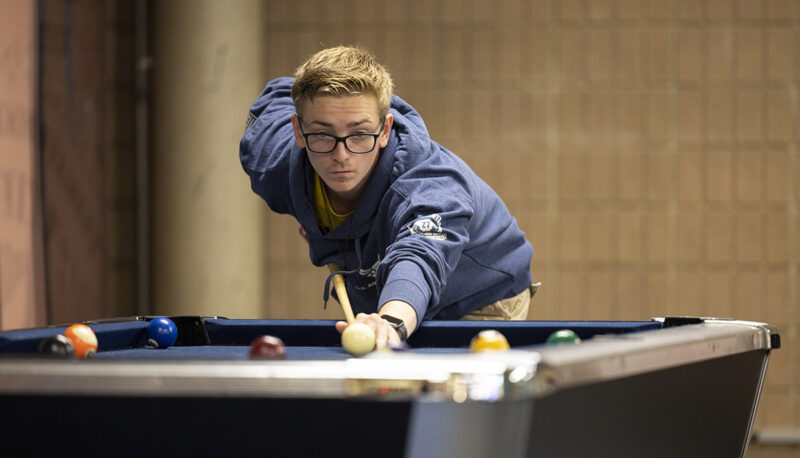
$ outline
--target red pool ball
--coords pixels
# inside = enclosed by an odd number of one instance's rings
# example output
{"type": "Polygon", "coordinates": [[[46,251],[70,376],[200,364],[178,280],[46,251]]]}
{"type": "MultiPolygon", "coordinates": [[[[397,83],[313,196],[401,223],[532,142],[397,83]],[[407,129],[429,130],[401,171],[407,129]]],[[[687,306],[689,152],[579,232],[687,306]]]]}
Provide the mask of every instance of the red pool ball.
{"type": "Polygon", "coordinates": [[[282,340],[277,337],[269,335],[264,335],[253,340],[250,345],[250,359],[285,359],[286,355],[286,349],[282,340]]]}

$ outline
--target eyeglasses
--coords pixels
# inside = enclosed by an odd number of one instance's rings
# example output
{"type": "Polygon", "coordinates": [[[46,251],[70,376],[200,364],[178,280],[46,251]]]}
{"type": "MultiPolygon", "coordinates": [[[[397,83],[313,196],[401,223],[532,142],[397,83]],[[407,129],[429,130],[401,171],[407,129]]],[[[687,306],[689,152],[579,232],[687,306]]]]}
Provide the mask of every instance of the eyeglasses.
{"type": "Polygon", "coordinates": [[[307,134],[303,131],[302,124],[302,119],[298,117],[299,124],[301,132],[305,140],[307,149],[313,153],[324,154],[330,153],[335,149],[339,142],[342,142],[350,153],[357,154],[365,154],[370,152],[374,149],[378,139],[383,131],[385,118],[381,120],[381,130],[376,134],[358,133],[340,137],[325,133],[313,133],[307,134]]]}

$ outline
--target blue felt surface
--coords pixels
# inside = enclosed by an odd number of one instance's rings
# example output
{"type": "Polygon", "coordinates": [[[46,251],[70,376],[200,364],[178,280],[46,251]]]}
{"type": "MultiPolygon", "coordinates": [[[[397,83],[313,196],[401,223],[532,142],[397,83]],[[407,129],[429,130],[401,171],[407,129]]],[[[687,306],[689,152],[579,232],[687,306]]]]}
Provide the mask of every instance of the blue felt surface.
{"type": "MultiPolygon", "coordinates": [[[[233,345],[205,345],[207,346],[171,347],[164,349],[156,349],[151,347],[137,348],[103,352],[96,354],[95,359],[136,360],[180,360],[184,359],[193,360],[249,360],[249,346],[233,345]]],[[[287,360],[343,360],[352,357],[341,346],[329,347],[291,346],[287,349],[287,360]]],[[[439,354],[448,353],[466,353],[469,349],[461,348],[420,348],[409,350],[415,353],[439,354]]]]}
{"type": "Polygon", "coordinates": [[[209,319],[205,321],[205,326],[212,344],[225,345],[248,345],[257,337],[264,335],[271,335],[279,337],[288,346],[340,346],[340,335],[334,328],[335,321],[329,320],[258,320],[236,319],[209,319]]]}
{"type": "MultiPolygon", "coordinates": [[[[98,351],[103,351],[144,345],[146,341],[145,334],[148,323],[144,321],[126,321],[114,323],[92,324],[87,325],[96,333],[98,341],[98,351]]],[[[31,353],[37,351],[39,341],[44,338],[63,333],[68,326],[56,326],[52,327],[7,331],[0,333],[0,353],[31,353]]]]}
{"type": "MultiPolygon", "coordinates": [[[[526,346],[544,343],[551,333],[560,329],[571,329],[582,339],[588,339],[599,334],[616,334],[661,329],[661,323],[653,321],[619,322],[576,321],[424,321],[409,339],[409,343],[414,347],[447,347],[468,346],[471,339],[483,329],[495,329],[504,334],[511,346],[526,346]]],[[[332,346],[340,345],[340,336],[334,329],[334,320],[270,320],[210,319],[205,321],[211,343],[227,345],[247,345],[255,338],[261,335],[273,335],[282,339],[287,345],[332,346]]]]}
{"type": "MultiPolygon", "coordinates": [[[[202,360],[249,360],[249,346],[235,345],[206,345],[202,346],[170,347],[165,349],[156,349],[151,347],[135,348],[98,353],[94,358],[99,359],[144,359],[148,360],[165,359],[179,360],[183,359],[202,360]]],[[[351,357],[340,347],[321,347],[293,346],[287,348],[287,360],[336,360],[351,357]]]]}
{"type": "MultiPolygon", "coordinates": [[[[339,333],[334,329],[334,320],[271,320],[205,319],[204,323],[211,345],[184,346],[156,349],[145,346],[148,321],[134,320],[119,322],[89,323],[99,339],[99,358],[166,359],[246,359],[250,341],[261,335],[273,335],[282,339],[286,345],[289,359],[341,359],[349,357],[341,346],[339,333]]],[[[502,321],[426,321],[409,339],[409,344],[416,352],[426,348],[433,352],[465,351],[471,339],[483,329],[496,329],[503,333],[513,348],[542,344],[552,332],[561,329],[573,329],[581,339],[586,340],[598,334],[618,334],[660,329],[661,323],[653,321],[631,322],[612,322],[568,321],[553,322],[531,321],[514,322],[502,321]]],[[[65,326],[0,332],[0,354],[35,353],[40,339],[64,332],[65,326]]]]}

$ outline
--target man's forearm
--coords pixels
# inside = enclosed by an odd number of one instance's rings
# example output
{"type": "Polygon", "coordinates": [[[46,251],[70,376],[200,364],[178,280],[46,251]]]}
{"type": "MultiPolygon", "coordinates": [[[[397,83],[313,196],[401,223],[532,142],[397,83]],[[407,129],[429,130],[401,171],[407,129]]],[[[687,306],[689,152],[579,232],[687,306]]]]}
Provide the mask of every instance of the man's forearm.
{"type": "Polygon", "coordinates": [[[379,311],[379,315],[389,315],[403,320],[409,335],[417,328],[418,320],[415,309],[409,304],[403,301],[397,300],[391,300],[384,304],[379,311]]]}

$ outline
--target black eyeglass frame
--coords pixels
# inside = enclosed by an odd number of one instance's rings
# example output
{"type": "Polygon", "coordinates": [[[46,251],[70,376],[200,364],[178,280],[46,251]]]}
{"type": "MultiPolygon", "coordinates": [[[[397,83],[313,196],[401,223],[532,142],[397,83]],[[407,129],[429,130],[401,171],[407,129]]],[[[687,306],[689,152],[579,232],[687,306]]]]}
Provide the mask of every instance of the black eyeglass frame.
{"type": "Polygon", "coordinates": [[[298,116],[298,123],[301,133],[304,138],[306,145],[306,149],[316,154],[328,154],[334,151],[340,142],[344,144],[346,150],[352,154],[367,154],[373,151],[377,143],[377,139],[381,136],[385,126],[385,117],[381,119],[381,126],[380,131],[376,134],[358,133],[349,135],[342,137],[337,136],[323,132],[306,134],[303,129],[302,124],[302,118],[298,116]],[[365,136],[373,137],[373,145],[368,151],[358,152],[353,151],[348,147],[347,140],[352,137],[367,137],[365,136]],[[329,151],[317,151],[312,149],[309,145],[308,137],[314,135],[333,138],[335,142],[329,151]]]}

